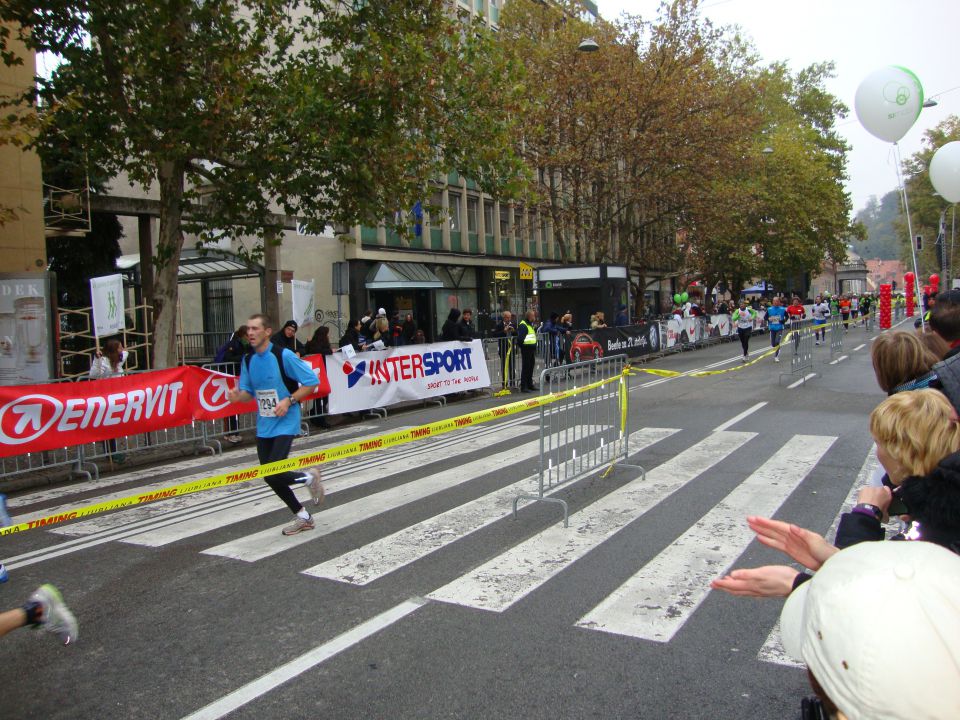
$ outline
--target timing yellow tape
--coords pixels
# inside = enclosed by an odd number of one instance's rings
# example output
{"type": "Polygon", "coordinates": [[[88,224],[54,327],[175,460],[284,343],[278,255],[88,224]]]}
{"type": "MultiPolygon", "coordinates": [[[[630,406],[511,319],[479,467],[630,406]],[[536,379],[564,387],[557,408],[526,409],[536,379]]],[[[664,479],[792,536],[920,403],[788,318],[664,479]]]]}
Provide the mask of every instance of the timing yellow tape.
{"type": "Polygon", "coordinates": [[[791,338],[798,331],[789,331],[778,346],[773,347],[749,361],[729,368],[718,370],[708,370],[693,372],[683,372],[649,368],[630,368],[630,374],[643,373],[665,377],[699,377],[729,373],[741,370],[755,364],[761,360],[768,357],[781,348],[788,344],[791,338]]]}
{"type": "Polygon", "coordinates": [[[251,480],[285,471],[302,469],[437,435],[537,408],[619,380],[628,372],[626,367],[624,373],[580,387],[531,398],[371,438],[321,450],[235,472],[226,473],[147,493],[97,503],[80,508],[1,528],[0,536],[3,536],[73,520],[108,511],[181,496],[251,480]]]}

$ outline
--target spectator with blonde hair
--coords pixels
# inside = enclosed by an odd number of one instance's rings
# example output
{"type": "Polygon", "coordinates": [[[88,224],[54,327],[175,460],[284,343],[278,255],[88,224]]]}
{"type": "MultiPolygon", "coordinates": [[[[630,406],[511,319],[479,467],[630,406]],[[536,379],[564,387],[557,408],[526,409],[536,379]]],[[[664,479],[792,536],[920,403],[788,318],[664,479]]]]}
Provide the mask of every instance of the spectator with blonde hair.
{"type": "MultiPolygon", "coordinates": [[[[887,472],[890,485],[862,487],[855,508],[841,516],[834,547],[816,533],[785,522],[759,517],[747,517],[748,524],[762,544],[780,550],[810,570],[816,570],[839,549],[862,542],[884,540],[883,521],[888,515],[895,492],[904,497],[911,519],[920,529],[904,534],[906,539],[928,539],[955,550],[960,550],[960,427],[953,406],[939,391],[929,389],[893,394],[875,408],[870,417],[870,431],[877,445],[877,457],[887,472]],[[924,524],[931,524],[931,532],[924,533],[924,524]]],[[[737,595],[760,597],[784,597],[810,576],[784,564],[747,569],[739,569],[711,583],[711,587],[737,595]]]]}

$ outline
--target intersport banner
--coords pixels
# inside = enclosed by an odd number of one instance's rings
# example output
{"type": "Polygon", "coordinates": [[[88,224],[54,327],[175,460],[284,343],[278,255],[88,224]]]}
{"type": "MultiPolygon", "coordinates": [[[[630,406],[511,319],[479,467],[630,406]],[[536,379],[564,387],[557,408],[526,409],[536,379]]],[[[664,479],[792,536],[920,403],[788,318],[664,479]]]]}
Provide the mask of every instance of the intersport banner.
{"type": "Polygon", "coordinates": [[[489,387],[490,382],[481,341],[475,340],[468,343],[454,342],[402,346],[374,352],[362,352],[349,359],[341,352],[326,357],[328,379],[330,384],[329,413],[334,414],[360,411],[375,407],[382,407],[406,401],[421,400],[452,393],[489,387]]]}
{"type": "MultiPolygon", "coordinates": [[[[188,424],[196,420],[212,420],[256,410],[256,403],[230,404],[227,392],[237,384],[238,377],[191,366],[173,368],[93,381],[13,386],[0,386],[0,457],[67,447],[158,430],[188,424]]],[[[314,396],[329,394],[323,355],[304,357],[318,375],[319,384],[314,396]]]]}

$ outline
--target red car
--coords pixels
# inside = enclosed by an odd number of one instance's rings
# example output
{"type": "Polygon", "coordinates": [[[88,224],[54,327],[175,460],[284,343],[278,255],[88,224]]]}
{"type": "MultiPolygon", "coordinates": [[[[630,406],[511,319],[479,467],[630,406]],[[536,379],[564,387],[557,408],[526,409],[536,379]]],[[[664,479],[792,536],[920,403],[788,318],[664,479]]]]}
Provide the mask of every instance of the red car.
{"type": "Polygon", "coordinates": [[[570,347],[570,358],[572,362],[579,362],[582,358],[591,359],[597,359],[603,357],[603,350],[601,345],[595,341],[587,333],[579,333],[575,335],[570,347]]]}

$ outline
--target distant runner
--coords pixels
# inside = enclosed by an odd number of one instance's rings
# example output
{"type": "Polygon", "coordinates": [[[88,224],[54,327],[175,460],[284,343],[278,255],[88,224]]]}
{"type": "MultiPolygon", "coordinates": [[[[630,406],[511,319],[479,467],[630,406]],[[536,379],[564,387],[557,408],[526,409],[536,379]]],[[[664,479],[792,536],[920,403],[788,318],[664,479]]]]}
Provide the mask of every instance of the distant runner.
{"type": "Polygon", "coordinates": [[[827,320],[831,314],[830,306],[822,297],[818,295],[812,308],[813,323],[815,338],[815,344],[818,345],[825,341],[825,328],[827,320]]]}
{"type": "Polygon", "coordinates": [[[851,307],[851,302],[846,295],[841,295],[838,304],[845,332],[849,332],[849,326],[851,307]]]}
{"type": "Polygon", "coordinates": [[[793,340],[795,349],[799,346],[800,332],[802,328],[802,322],[806,317],[806,311],[801,302],[799,296],[794,296],[790,306],[786,309],[791,322],[791,328],[794,332],[793,340]]]}
{"type": "Polygon", "coordinates": [[[775,349],[774,361],[779,363],[780,344],[782,340],[786,311],[781,305],[781,301],[779,297],[774,297],[772,301],[772,306],[767,309],[766,316],[767,323],[770,334],[771,347],[775,349]]]}
{"type": "Polygon", "coordinates": [[[743,352],[742,362],[748,362],[748,351],[749,341],[754,328],[754,322],[757,314],[752,308],[748,308],[746,300],[740,299],[739,308],[735,310],[732,316],[732,322],[736,325],[743,352]]]}

